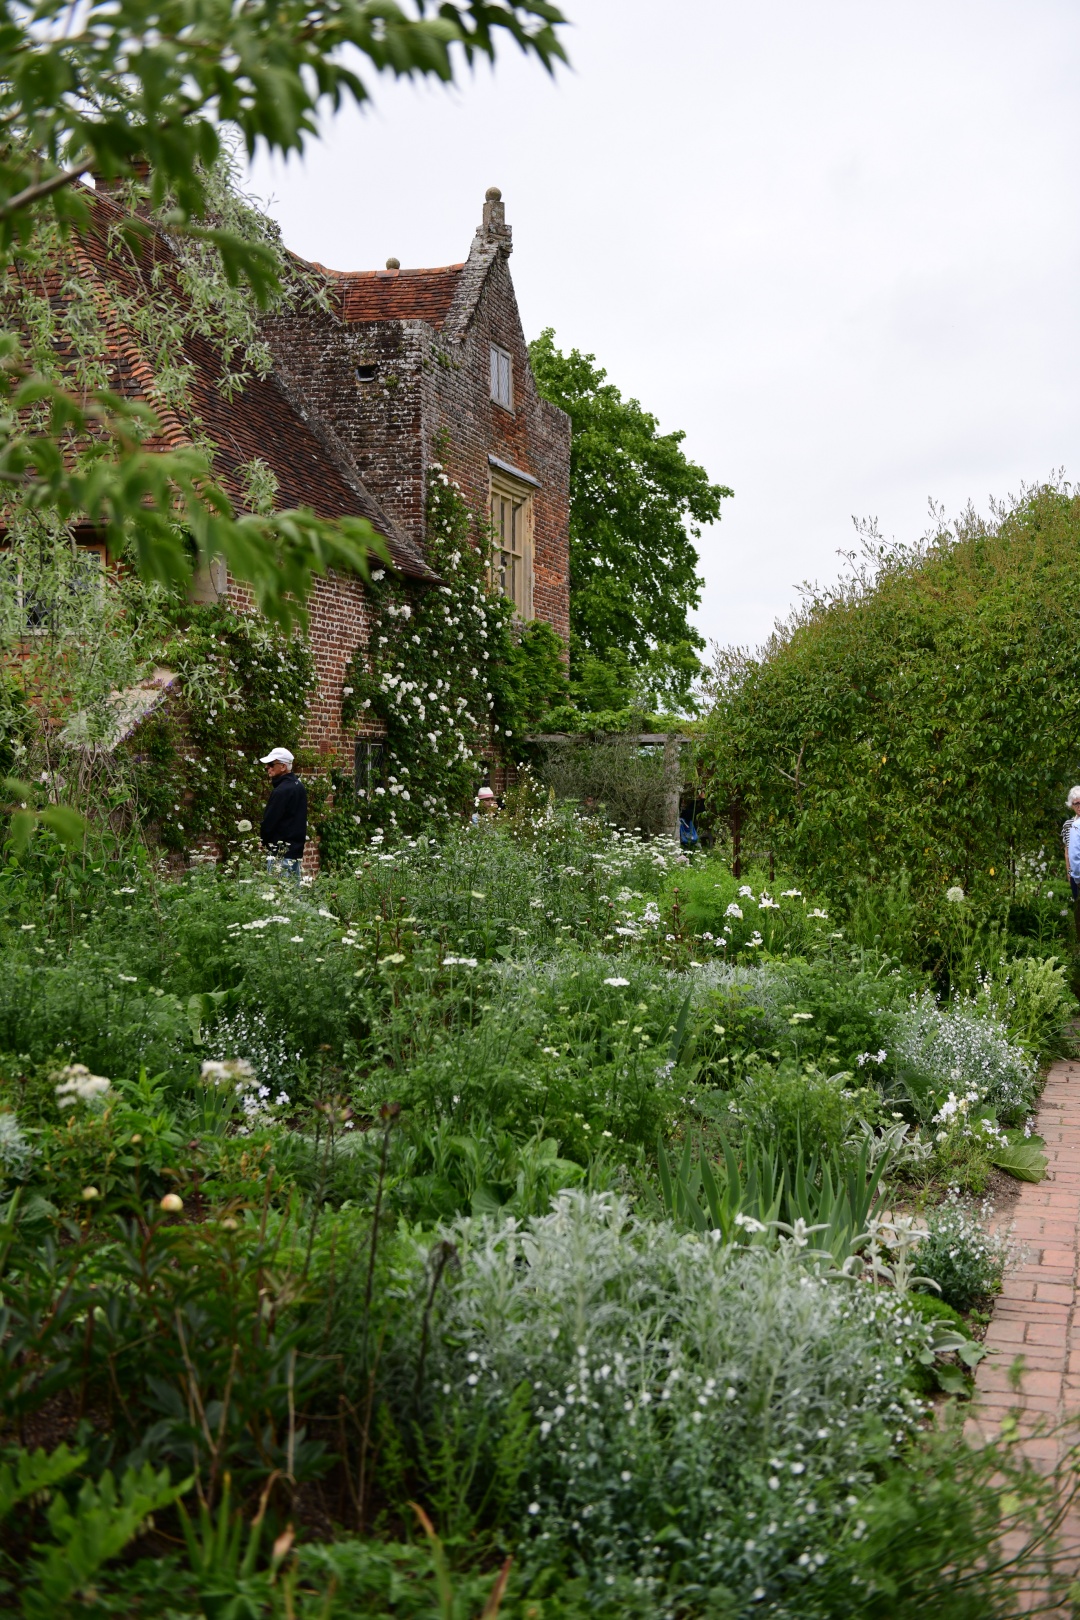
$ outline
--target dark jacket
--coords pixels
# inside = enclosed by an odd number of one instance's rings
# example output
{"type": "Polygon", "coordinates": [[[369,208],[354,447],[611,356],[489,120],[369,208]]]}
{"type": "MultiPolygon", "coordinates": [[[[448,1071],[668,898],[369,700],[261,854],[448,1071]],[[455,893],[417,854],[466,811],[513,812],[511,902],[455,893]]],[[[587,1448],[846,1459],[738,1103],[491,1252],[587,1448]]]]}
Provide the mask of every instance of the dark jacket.
{"type": "Polygon", "coordinates": [[[283,853],[288,859],[299,859],[303,856],[307,830],[307,798],[305,786],[291,771],[275,778],[262,820],[260,830],[261,842],[275,853],[283,853]]]}

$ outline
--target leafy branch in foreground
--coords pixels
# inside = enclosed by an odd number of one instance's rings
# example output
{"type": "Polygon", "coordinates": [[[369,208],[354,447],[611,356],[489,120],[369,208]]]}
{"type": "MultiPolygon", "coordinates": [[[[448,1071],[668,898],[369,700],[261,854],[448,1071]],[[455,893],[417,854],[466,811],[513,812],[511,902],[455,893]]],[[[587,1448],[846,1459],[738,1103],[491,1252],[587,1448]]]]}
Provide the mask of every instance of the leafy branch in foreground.
{"type": "Polygon", "coordinates": [[[68,0],[8,1],[0,10],[0,118],[6,137],[0,161],[0,219],[5,247],[28,229],[29,211],[46,200],[66,219],[85,224],[87,207],[72,184],[90,169],[109,178],[129,177],[149,165],[154,204],[173,198],[182,220],[206,213],[205,174],[220,154],[222,125],[236,127],[250,158],[260,142],[283,154],[302,151],[306,137],[316,135],[319,103],[365,102],[370,92],[344,54],[358,51],[378,73],[454,81],[454,47],[471,63],[478,55],[494,60],[500,30],[550,69],[565,56],[555,31],[562,14],[545,0],[470,0],[440,4],[434,16],[425,0],[417,0],[412,12],[388,0],[310,4],[303,0],[244,0],[238,5],[180,0],[93,0],[73,14],[68,0]]]}
{"type": "MultiPolygon", "coordinates": [[[[0,469],[5,529],[17,532],[28,515],[48,511],[68,525],[83,521],[102,530],[112,550],[125,552],[144,579],[180,584],[191,578],[194,548],[203,563],[222,556],[234,576],[251,585],[261,611],[287,625],[301,613],[314,576],[333,568],[364,573],[371,552],[385,556],[369,524],[359,520],[326,521],[305,510],[239,518],[198,446],[158,453],[144,446],[161,425],[153,410],[121,399],[101,384],[79,387],[41,361],[42,336],[69,353],[71,335],[59,313],[36,335],[26,328],[64,277],[56,256],[68,235],[90,229],[96,206],[84,175],[106,184],[122,218],[118,230],[133,255],[156,251],[152,237],[175,243],[178,257],[213,259],[222,288],[242,288],[253,305],[264,306],[282,292],[286,261],[280,245],[221,216],[218,176],[233,139],[252,157],[260,145],[284,154],[303,151],[322,104],[365,103],[370,93],[356,70],[357,53],[377,72],[453,82],[458,59],[495,58],[499,38],[511,39],[550,70],[565,55],[555,32],[563,17],[545,0],[466,0],[432,9],[422,0],[409,9],[379,0],[200,3],[196,0],[95,0],[73,12],[65,0],[0,4],[0,271],[16,307],[0,337],[3,372],[0,469]]],[[[165,368],[178,373],[184,364],[174,353],[165,368]]]]}

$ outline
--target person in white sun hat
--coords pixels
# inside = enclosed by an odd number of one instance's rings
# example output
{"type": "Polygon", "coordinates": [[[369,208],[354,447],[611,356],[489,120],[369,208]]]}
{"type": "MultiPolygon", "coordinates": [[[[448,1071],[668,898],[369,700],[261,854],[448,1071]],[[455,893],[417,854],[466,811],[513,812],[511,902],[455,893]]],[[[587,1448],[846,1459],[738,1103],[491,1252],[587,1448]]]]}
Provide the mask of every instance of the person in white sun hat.
{"type": "Polygon", "coordinates": [[[294,756],[287,748],[275,747],[259,761],[266,767],[271,783],[271,791],[260,827],[261,840],[267,851],[267,871],[282,870],[299,879],[307,832],[307,798],[305,786],[293,772],[294,756]]]}
{"type": "Polygon", "coordinates": [[[1080,942],[1080,785],[1071,788],[1067,796],[1066,805],[1072,816],[1062,826],[1062,835],[1066,865],[1074,907],[1074,923],[1078,942],[1080,942]]]}
{"type": "Polygon", "coordinates": [[[473,825],[478,825],[482,815],[489,816],[495,813],[499,807],[496,796],[490,786],[484,785],[479,789],[475,802],[476,807],[471,818],[473,825]]]}

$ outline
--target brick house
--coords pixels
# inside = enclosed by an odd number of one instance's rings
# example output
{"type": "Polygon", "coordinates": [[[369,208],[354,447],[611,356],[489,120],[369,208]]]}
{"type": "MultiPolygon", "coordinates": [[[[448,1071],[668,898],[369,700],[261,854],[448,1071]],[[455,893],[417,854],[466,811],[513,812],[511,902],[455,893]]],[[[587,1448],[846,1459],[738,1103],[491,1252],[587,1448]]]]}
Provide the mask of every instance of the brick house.
{"type": "MultiPolygon", "coordinates": [[[[70,253],[77,279],[90,285],[107,332],[110,387],[150,405],[161,421],[161,448],[210,442],[215,474],[239,512],[253,510],[250,468],[258,460],[274,474],[277,508],[307,506],[321,517],[364,516],[385,539],[394,568],[407,580],[437,583],[425,559],[425,481],[436,460],[458,482],[485,537],[490,519],[500,540],[494,568],[522,618],[542,618],[568,638],[570,419],[536,393],[508,265],[512,242],[499,191],[492,189],[466,261],[441,268],[344,273],[309,267],[326,284],[326,308],[292,309],[263,322],[274,368],[227,398],[219,387],[225,360],[210,340],[190,333],[182,339],[189,384],[183,405],[162,403],[149,359],[129,314],[133,302],[152,295],[152,275],[164,272],[177,285],[172,243],[155,231],[135,254],[114,251],[109,238],[122,213],[106,189],[95,195],[91,229],[71,241],[70,253]]],[[[331,574],[313,586],[309,633],[318,676],[304,743],[349,769],[356,737],[342,728],[342,686],[347,665],[370,631],[369,600],[360,579],[331,574]]],[[[251,594],[215,564],[196,582],[195,599],[251,610],[251,594]]],[[[61,306],[69,299],[59,270],[49,295],[61,306]]],[[[79,529],[75,540],[105,556],[93,534],[79,529]]]]}
{"type": "MultiPolygon", "coordinates": [[[[264,328],[275,356],[276,379],[308,422],[332,439],[400,538],[423,554],[426,480],[433,463],[439,463],[458,484],[474,513],[493,524],[499,582],[523,619],[542,618],[569,640],[569,418],[537,393],[508,264],[512,244],[501,195],[494,187],[485,196],[482,219],[465,262],[432,269],[401,269],[393,258],[382,271],[336,272],[311,266],[328,279],[329,308],[269,319],[264,328]]],[[[312,633],[320,670],[320,698],[311,739],[323,750],[346,754],[352,743],[341,733],[339,693],[347,661],[362,636],[353,601],[339,592],[315,603],[312,633]]]]}

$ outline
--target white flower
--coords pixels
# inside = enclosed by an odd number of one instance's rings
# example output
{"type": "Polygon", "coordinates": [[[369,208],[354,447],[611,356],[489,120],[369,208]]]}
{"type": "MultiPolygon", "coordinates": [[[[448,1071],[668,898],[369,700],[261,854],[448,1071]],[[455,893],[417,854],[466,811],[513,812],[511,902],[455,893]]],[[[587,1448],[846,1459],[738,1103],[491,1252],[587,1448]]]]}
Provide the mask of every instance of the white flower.
{"type": "Polygon", "coordinates": [[[239,833],[244,834],[252,831],[252,822],[248,819],[244,818],[237,821],[236,826],[239,833]]]}
{"type": "Polygon", "coordinates": [[[815,908],[810,911],[809,916],[813,918],[818,918],[823,920],[827,920],[827,912],[819,908],[815,908]]]}
{"type": "Polygon", "coordinates": [[[256,1084],[256,1075],[251,1063],[244,1059],[234,1059],[227,1060],[205,1060],[201,1065],[200,1078],[204,1084],[219,1086],[231,1086],[240,1092],[256,1084]]]}
{"type": "Polygon", "coordinates": [[[949,888],[946,892],[945,898],[948,902],[953,904],[962,903],[965,899],[965,892],[961,886],[956,885],[949,888]]]}
{"type": "Polygon", "coordinates": [[[740,1211],[735,1216],[735,1224],[742,1229],[749,1233],[759,1233],[766,1230],[765,1225],[759,1220],[740,1211]]]}
{"type": "Polygon", "coordinates": [[[127,983],[137,983],[137,976],[120,973],[117,978],[122,982],[127,983]]]}
{"type": "Polygon", "coordinates": [[[55,1093],[58,1103],[81,1101],[90,1102],[105,1095],[110,1089],[111,1083],[108,1078],[92,1075],[86,1066],[81,1064],[72,1064],[60,1070],[55,1077],[58,1082],[55,1093]]]}
{"type": "Polygon", "coordinates": [[[628,987],[630,982],[628,979],[621,977],[610,977],[603,981],[605,985],[618,988],[628,987]]]}
{"type": "Polygon", "coordinates": [[[443,958],[443,966],[462,966],[472,968],[476,968],[479,962],[475,958],[452,956],[447,956],[443,958]]]}
{"type": "Polygon", "coordinates": [[[751,887],[747,885],[742,885],[738,891],[738,896],[745,898],[753,898],[753,891],[751,887]]]}
{"type": "Polygon", "coordinates": [[[725,911],[725,916],[739,919],[743,919],[743,912],[736,902],[732,902],[727,907],[725,911]]]}

